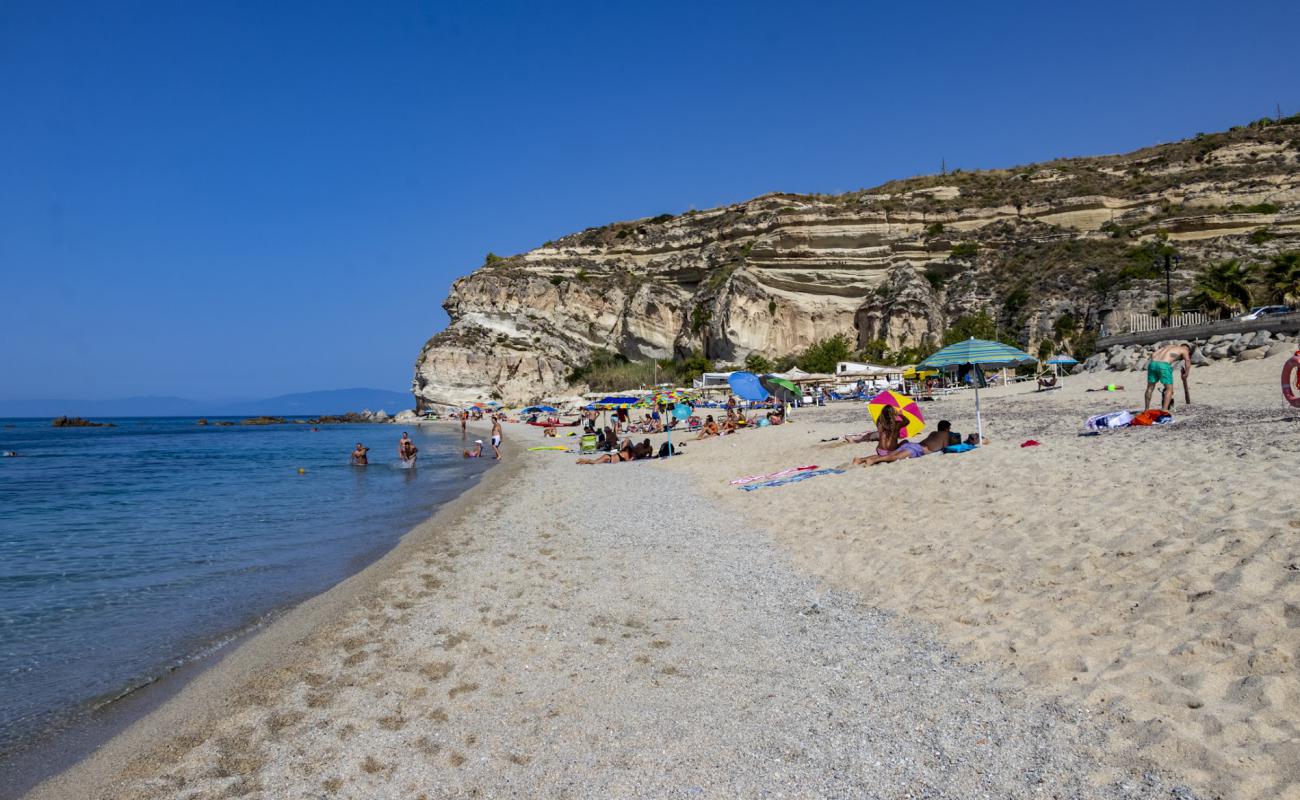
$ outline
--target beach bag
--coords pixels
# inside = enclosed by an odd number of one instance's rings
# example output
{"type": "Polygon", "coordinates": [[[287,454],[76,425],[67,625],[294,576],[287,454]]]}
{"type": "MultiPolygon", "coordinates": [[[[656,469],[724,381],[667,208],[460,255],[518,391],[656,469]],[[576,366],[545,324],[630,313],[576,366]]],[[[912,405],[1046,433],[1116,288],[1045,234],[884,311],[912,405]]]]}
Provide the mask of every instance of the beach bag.
{"type": "Polygon", "coordinates": [[[661,444],[658,453],[658,458],[665,458],[675,454],[675,450],[668,441],[661,444]]]}

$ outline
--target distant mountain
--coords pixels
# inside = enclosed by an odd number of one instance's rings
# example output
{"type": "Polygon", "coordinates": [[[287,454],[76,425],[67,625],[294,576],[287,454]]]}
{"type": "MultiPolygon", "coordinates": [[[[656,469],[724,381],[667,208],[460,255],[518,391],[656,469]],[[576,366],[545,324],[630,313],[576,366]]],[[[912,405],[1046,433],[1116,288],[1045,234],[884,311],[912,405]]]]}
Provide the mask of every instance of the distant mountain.
{"type": "Polygon", "coordinates": [[[410,392],[397,392],[368,388],[353,388],[288,394],[262,400],[231,403],[221,406],[217,411],[208,413],[214,415],[305,415],[336,414],[367,409],[375,411],[384,410],[391,415],[400,411],[414,408],[414,399],[410,392]]]}
{"type": "Polygon", "coordinates": [[[274,415],[285,416],[336,414],[366,409],[386,411],[390,414],[414,407],[412,394],[371,388],[353,388],[287,394],[261,400],[220,401],[201,401],[177,397],[149,396],[102,400],[70,399],[0,400],[0,417],[51,417],[61,415],[92,417],[157,416],[232,416],[274,415]]]}

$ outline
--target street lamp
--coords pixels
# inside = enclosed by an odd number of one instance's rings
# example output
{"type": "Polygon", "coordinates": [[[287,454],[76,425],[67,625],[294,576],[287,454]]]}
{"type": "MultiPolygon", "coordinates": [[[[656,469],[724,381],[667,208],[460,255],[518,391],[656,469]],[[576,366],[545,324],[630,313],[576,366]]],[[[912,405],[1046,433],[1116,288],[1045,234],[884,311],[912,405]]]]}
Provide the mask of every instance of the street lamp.
{"type": "MultiPolygon", "coordinates": [[[[1164,263],[1166,282],[1166,316],[1165,327],[1172,327],[1172,306],[1171,283],[1171,255],[1167,249],[1164,255],[1164,263]]],[[[1175,268],[1180,265],[1180,258],[1176,253],[1172,257],[1172,263],[1175,268]]]]}
{"type": "Polygon", "coordinates": [[[1164,267],[1166,282],[1166,303],[1164,319],[1164,328],[1172,327],[1172,302],[1171,279],[1171,269],[1180,266],[1180,256],[1171,252],[1172,248],[1162,243],[1160,239],[1156,239],[1153,243],[1157,258],[1163,250],[1164,267]]]}

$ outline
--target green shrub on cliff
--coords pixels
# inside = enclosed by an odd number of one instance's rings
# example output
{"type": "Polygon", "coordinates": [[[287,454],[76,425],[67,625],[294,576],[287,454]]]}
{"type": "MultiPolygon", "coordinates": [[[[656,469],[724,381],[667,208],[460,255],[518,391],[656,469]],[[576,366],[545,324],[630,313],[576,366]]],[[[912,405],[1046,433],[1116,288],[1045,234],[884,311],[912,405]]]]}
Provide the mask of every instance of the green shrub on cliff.
{"type": "Polygon", "coordinates": [[[999,331],[996,321],[985,312],[979,312],[975,314],[963,316],[956,320],[944,333],[942,340],[943,345],[947,346],[973,337],[979,339],[994,341],[998,340],[999,331]]]}
{"type": "Polygon", "coordinates": [[[963,242],[954,246],[950,252],[950,258],[958,259],[975,257],[979,250],[979,245],[973,242],[963,242]]]}
{"type": "Polygon", "coordinates": [[[853,350],[852,342],[846,334],[839,333],[821,340],[809,346],[800,357],[797,362],[799,368],[809,372],[820,373],[834,373],[836,366],[839,361],[847,360],[852,356],[853,350]]]}

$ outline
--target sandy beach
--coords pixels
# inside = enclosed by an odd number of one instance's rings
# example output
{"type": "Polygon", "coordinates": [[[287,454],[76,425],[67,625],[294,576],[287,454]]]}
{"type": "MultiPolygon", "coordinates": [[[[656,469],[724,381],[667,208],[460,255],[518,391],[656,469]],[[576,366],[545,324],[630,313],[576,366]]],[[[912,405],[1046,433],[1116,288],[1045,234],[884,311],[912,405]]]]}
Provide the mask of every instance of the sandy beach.
{"type": "MultiPolygon", "coordinates": [[[[1300,423],[1276,392],[1277,359],[1194,370],[1193,404],[1172,427],[1076,436],[1087,414],[1141,404],[1139,374],[1123,375],[1128,393],[1084,393],[1115,377],[1079,376],[1050,394],[1019,386],[989,391],[984,408],[988,446],[743,493],[727,479],[804,463],[836,466],[867,447],[818,440],[868,427],[862,404],[800,410],[787,426],[688,444],[683,458],[605,467],[576,466],[572,454],[521,450],[543,442],[538,431],[508,425],[506,461],[364,572],[290,612],[80,765],[34,790],[33,798],[401,797],[526,796],[601,797],[1296,797],[1300,573],[1300,511],[1294,493],[1300,423]]],[[[973,429],[973,400],[963,394],[924,405],[928,419],[948,418],[963,433],[973,429]]]]}
{"type": "MultiPolygon", "coordinates": [[[[1041,393],[1024,384],[981,392],[988,446],[974,452],[869,467],[756,492],[737,491],[726,479],[801,464],[839,465],[871,447],[818,440],[868,428],[859,408],[798,411],[787,427],[691,444],[691,455],[669,465],[757,524],[765,524],[803,571],[860,595],[866,602],[936,626],[942,639],[968,658],[1013,668],[1030,685],[1111,722],[1113,746],[1187,779],[1211,796],[1246,798],[1300,797],[1300,681],[1300,501],[1295,476],[1300,463],[1300,415],[1282,401],[1277,381],[1285,355],[1261,361],[1211,365],[1192,372],[1192,407],[1175,407],[1177,422],[1168,428],[1132,428],[1081,438],[1084,420],[1094,413],[1142,407],[1142,373],[1067,376],[1063,389],[1041,393]],[[1112,382],[1126,386],[1126,392],[1086,392],[1112,382]],[[1041,446],[1020,448],[1030,438],[1041,446]]],[[[974,431],[974,398],[966,391],[922,406],[928,420],[949,419],[962,434],[974,431]]]]}

